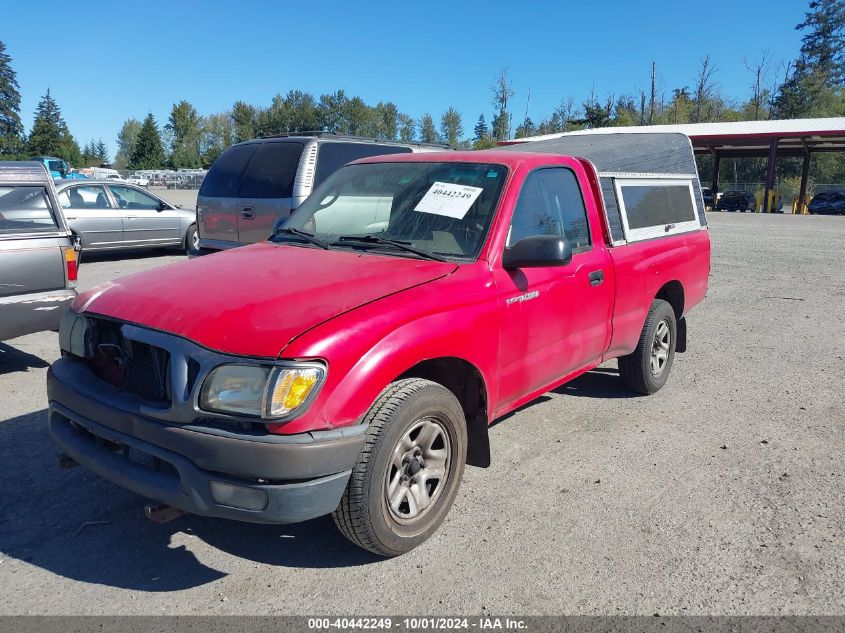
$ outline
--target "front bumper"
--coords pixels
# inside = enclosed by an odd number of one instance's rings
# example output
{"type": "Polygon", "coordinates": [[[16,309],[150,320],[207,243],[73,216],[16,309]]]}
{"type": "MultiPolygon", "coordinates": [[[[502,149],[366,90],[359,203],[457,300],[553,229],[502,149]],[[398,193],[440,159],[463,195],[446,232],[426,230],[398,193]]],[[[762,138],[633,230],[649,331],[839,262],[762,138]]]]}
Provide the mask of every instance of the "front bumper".
{"type": "Polygon", "coordinates": [[[195,514],[261,523],[293,523],[331,513],[337,506],[365,442],[366,426],[362,425],[340,429],[285,436],[233,431],[160,421],[141,414],[134,397],[98,380],[82,362],[63,357],[48,370],[49,425],[52,436],[61,449],[77,462],[98,475],[134,492],[195,514]],[[253,497],[267,498],[265,507],[249,509],[220,502],[212,493],[212,482],[243,488],[253,497]]]}

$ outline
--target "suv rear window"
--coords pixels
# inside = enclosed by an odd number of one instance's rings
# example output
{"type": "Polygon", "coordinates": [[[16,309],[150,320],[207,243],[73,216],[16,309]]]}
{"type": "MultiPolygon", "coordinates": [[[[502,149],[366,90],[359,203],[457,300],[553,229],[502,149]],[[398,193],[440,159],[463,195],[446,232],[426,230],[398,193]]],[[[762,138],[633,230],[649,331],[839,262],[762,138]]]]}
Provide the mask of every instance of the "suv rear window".
{"type": "Polygon", "coordinates": [[[5,234],[39,232],[52,232],[58,228],[45,188],[36,186],[20,186],[16,187],[0,186],[0,235],[5,234]]]}
{"type": "Polygon", "coordinates": [[[237,196],[242,174],[247,164],[258,148],[258,144],[246,144],[232,147],[221,154],[212,165],[202,184],[199,195],[210,197],[233,197],[237,196]]]}
{"type": "Polygon", "coordinates": [[[260,144],[257,152],[247,168],[242,180],[237,196],[247,198],[286,198],[291,197],[295,177],[298,169],[299,161],[303,148],[303,144],[296,142],[269,142],[260,144]]]}
{"type": "Polygon", "coordinates": [[[314,185],[318,185],[333,173],[349,162],[359,159],[372,156],[411,152],[411,148],[399,146],[341,142],[324,142],[319,145],[314,185]]]}

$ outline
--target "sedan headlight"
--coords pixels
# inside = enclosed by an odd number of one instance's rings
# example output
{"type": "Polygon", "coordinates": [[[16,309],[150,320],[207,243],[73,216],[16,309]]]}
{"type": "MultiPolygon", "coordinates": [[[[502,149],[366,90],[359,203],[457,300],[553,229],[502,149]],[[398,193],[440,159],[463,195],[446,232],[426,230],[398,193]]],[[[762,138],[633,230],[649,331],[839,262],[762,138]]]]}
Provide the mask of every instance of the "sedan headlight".
{"type": "Polygon", "coordinates": [[[286,417],[310,400],[325,376],[325,368],[316,365],[279,367],[230,364],[217,367],[207,377],[201,390],[199,401],[200,408],[213,412],[276,419],[286,417]]]}

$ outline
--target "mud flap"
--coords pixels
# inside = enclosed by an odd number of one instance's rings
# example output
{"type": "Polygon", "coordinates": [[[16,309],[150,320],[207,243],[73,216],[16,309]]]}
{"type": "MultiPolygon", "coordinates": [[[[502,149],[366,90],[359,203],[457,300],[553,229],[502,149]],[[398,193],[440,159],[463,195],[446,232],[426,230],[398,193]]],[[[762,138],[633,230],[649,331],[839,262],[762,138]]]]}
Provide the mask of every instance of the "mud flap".
{"type": "Polygon", "coordinates": [[[687,351],[687,325],[686,318],[682,317],[677,323],[677,338],[675,351],[678,353],[683,353],[687,351]]]}

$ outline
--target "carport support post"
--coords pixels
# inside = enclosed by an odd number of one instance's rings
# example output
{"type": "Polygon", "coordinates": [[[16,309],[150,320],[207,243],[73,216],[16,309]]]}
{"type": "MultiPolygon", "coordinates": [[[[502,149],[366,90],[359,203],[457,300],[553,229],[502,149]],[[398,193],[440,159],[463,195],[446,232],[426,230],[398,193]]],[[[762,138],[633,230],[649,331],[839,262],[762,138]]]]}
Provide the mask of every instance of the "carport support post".
{"type": "Polygon", "coordinates": [[[719,153],[714,151],[713,154],[713,171],[712,176],[711,189],[713,197],[713,205],[715,209],[716,197],[718,190],[718,185],[720,170],[720,157],[719,153]]]}
{"type": "Polygon", "coordinates": [[[771,139],[770,144],[768,157],[766,179],[762,207],[762,212],[766,213],[770,211],[769,196],[774,187],[775,166],[777,154],[778,142],[778,138],[776,137],[771,139]]]}
{"type": "Polygon", "coordinates": [[[796,212],[798,214],[803,214],[804,205],[806,199],[809,169],[811,155],[808,148],[805,145],[800,184],[798,200],[798,204],[796,212]]]}

